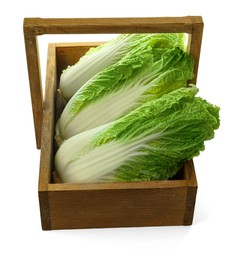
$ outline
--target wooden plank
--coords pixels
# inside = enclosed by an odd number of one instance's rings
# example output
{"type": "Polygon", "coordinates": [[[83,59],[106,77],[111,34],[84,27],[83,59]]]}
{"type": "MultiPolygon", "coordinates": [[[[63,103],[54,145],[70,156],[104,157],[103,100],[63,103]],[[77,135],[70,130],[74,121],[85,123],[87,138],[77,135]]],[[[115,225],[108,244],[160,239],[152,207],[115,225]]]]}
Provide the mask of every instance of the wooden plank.
{"type": "Polygon", "coordinates": [[[200,55],[202,39],[203,31],[203,25],[204,27],[203,21],[201,17],[195,16],[196,17],[191,17],[192,21],[192,31],[190,37],[189,46],[189,50],[190,54],[194,57],[195,61],[194,72],[194,78],[189,82],[196,85],[197,80],[198,70],[200,59],[200,55]]]}
{"type": "Polygon", "coordinates": [[[41,85],[41,77],[39,59],[39,53],[38,51],[36,35],[35,34],[31,28],[24,25],[24,35],[26,54],[28,70],[28,74],[30,86],[30,90],[32,106],[34,123],[36,142],[37,147],[39,150],[41,143],[41,134],[42,126],[43,104],[43,97],[41,85]]]}
{"type": "Polygon", "coordinates": [[[91,190],[62,191],[50,192],[49,195],[51,215],[51,229],[93,228],[108,227],[122,227],[145,226],[178,225],[182,225],[185,208],[185,200],[187,191],[187,187],[151,189],[144,188],[138,189],[99,190],[91,190]]]}
{"type": "Polygon", "coordinates": [[[45,93],[46,97],[44,101],[43,125],[42,131],[41,150],[40,167],[39,190],[47,190],[47,186],[51,181],[51,174],[53,170],[53,156],[54,122],[54,115],[55,111],[54,108],[55,104],[56,80],[56,68],[55,70],[56,63],[55,44],[49,44],[48,49],[48,54],[47,67],[46,76],[45,93]]]}
{"type": "Polygon", "coordinates": [[[134,189],[152,189],[169,188],[171,189],[179,187],[186,187],[188,184],[187,180],[183,179],[184,180],[167,180],[140,182],[127,182],[119,183],[121,182],[115,183],[92,183],[80,184],[54,183],[48,185],[48,190],[52,192],[53,191],[65,191],[86,190],[105,190],[134,189]]]}
{"type": "Polygon", "coordinates": [[[97,33],[95,34],[104,33],[132,33],[165,32],[181,32],[192,33],[192,20],[190,16],[184,17],[144,17],[122,18],[58,18],[60,19],[52,18],[25,18],[26,24],[34,29],[37,35],[48,34],[66,34],[97,33]]]}
{"type": "Polygon", "coordinates": [[[41,150],[40,166],[39,185],[38,189],[39,191],[39,196],[41,216],[42,228],[45,230],[50,229],[50,205],[48,193],[48,183],[51,183],[51,174],[53,171],[53,153],[54,115],[54,108],[56,85],[56,61],[55,44],[49,44],[48,49],[48,55],[46,76],[45,93],[46,97],[44,103],[44,108],[42,129],[41,150]]]}
{"type": "Polygon", "coordinates": [[[191,161],[187,161],[184,166],[184,170],[187,183],[187,193],[186,198],[185,211],[183,223],[185,225],[190,225],[192,224],[194,212],[196,197],[198,185],[197,186],[197,181],[194,167],[193,160],[189,160],[191,161]]]}
{"type": "Polygon", "coordinates": [[[50,209],[49,195],[48,191],[40,191],[39,194],[40,213],[41,221],[41,225],[43,230],[51,230],[51,226],[50,209]]]}

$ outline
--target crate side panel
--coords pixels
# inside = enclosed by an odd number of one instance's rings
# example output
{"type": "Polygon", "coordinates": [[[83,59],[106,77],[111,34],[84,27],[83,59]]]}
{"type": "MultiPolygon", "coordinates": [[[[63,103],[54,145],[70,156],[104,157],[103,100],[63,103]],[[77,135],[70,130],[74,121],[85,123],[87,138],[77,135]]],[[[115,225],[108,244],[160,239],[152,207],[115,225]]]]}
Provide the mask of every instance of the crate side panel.
{"type": "Polygon", "coordinates": [[[191,225],[193,221],[194,210],[195,208],[195,204],[197,192],[197,187],[188,187],[186,201],[185,209],[184,222],[183,224],[186,225],[191,225]]]}
{"type": "Polygon", "coordinates": [[[186,199],[185,212],[184,221],[184,225],[191,225],[193,220],[194,211],[195,207],[195,203],[197,194],[197,187],[198,189],[197,181],[194,164],[193,160],[189,160],[184,164],[184,168],[185,178],[188,184],[187,195],[186,199]]]}
{"type": "Polygon", "coordinates": [[[51,229],[63,229],[84,228],[117,227],[150,226],[177,225],[182,225],[184,217],[187,192],[187,187],[182,187],[180,188],[169,188],[151,189],[97,190],[55,191],[49,193],[51,220],[51,229]]]}
{"type": "Polygon", "coordinates": [[[40,191],[39,194],[39,201],[40,209],[41,225],[43,230],[51,230],[50,212],[49,201],[48,192],[46,191],[40,191]]]}
{"type": "Polygon", "coordinates": [[[41,147],[40,167],[39,182],[39,191],[47,191],[47,187],[50,182],[52,177],[53,163],[53,153],[54,131],[55,102],[56,84],[56,73],[55,44],[49,44],[48,49],[48,55],[46,75],[45,96],[43,104],[43,122],[42,126],[41,147]]]}

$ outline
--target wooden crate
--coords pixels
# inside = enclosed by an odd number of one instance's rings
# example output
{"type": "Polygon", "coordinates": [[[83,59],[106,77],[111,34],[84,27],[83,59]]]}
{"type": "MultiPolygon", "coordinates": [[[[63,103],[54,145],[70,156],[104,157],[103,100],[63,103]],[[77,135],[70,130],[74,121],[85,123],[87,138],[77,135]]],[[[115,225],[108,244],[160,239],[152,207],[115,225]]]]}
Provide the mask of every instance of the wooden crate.
{"type": "Polygon", "coordinates": [[[202,17],[196,16],[181,17],[143,18],[103,18],[57,19],[24,18],[24,33],[34,120],[37,148],[41,149],[39,184],[38,188],[42,226],[43,230],[61,229],[115,227],[153,226],[170,225],[192,225],[197,188],[197,183],[193,161],[187,161],[174,179],[170,180],[143,182],[88,184],[75,184],[55,183],[54,178],[54,168],[53,163],[55,150],[54,133],[55,122],[62,109],[57,96],[58,82],[61,72],[67,65],[72,64],[84,54],[88,49],[97,43],[77,43],[49,44],[45,92],[45,98],[42,93],[37,42],[37,36],[43,34],[124,33],[184,32],[189,34],[189,51],[194,57],[196,62],[194,72],[195,76],[191,83],[196,83],[199,60],[203,27],[202,17]]]}

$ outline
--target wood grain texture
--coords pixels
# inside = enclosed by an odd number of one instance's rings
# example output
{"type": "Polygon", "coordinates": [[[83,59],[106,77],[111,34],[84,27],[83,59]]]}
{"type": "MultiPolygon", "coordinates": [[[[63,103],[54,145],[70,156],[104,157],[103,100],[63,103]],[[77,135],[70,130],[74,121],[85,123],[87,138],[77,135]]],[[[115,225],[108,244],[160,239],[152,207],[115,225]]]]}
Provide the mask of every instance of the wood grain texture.
{"type": "Polygon", "coordinates": [[[42,190],[47,190],[47,184],[51,182],[51,174],[53,170],[53,155],[54,133],[55,101],[55,97],[57,88],[56,81],[56,55],[55,44],[49,44],[48,49],[48,54],[49,52],[47,63],[46,79],[45,88],[45,95],[46,97],[44,101],[44,108],[42,130],[41,154],[40,163],[40,168],[39,189],[42,190]]]}
{"type": "Polygon", "coordinates": [[[189,53],[193,56],[195,60],[194,73],[194,78],[189,82],[195,84],[196,84],[197,80],[198,70],[200,59],[200,55],[201,47],[203,32],[203,25],[204,27],[203,21],[201,17],[191,17],[192,21],[192,31],[190,35],[189,48],[189,53]]]}
{"type": "Polygon", "coordinates": [[[30,85],[30,90],[32,106],[34,123],[36,142],[37,147],[39,150],[41,143],[41,133],[42,127],[43,105],[43,96],[41,84],[41,76],[40,69],[38,48],[36,35],[32,29],[27,27],[28,26],[24,26],[24,35],[26,54],[28,70],[29,81],[30,85]]]}
{"type": "Polygon", "coordinates": [[[43,230],[51,230],[51,220],[50,216],[51,212],[50,207],[49,192],[47,191],[41,191],[40,189],[39,193],[39,197],[40,211],[41,225],[43,230]]]}
{"type": "Polygon", "coordinates": [[[185,200],[187,193],[187,186],[183,187],[170,188],[153,188],[147,189],[145,184],[141,189],[117,189],[75,190],[50,192],[49,195],[51,215],[51,229],[93,228],[114,227],[152,226],[169,225],[182,225],[185,211],[185,200]]]}
{"type": "Polygon", "coordinates": [[[51,183],[53,168],[53,159],[54,129],[54,119],[55,111],[54,107],[55,105],[56,81],[56,59],[55,44],[49,44],[48,49],[48,55],[46,76],[45,91],[45,96],[43,117],[42,126],[41,152],[40,163],[39,186],[38,185],[41,217],[42,226],[44,230],[51,229],[50,216],[50,206],[48,188],[48,183],[51,183]]]}
{"type": "Polygon", "coordinates": [[[185,17],[144,17],[122,18],[57,18],[59,19],[51,18],[25,18],[25,23],[29,26],[35,31],[37,35],[50,34],[79,34],[86,33],[90,34],[95,33],[97,34],[102,33],[132,33],[165,32],[181,32],[192,33],[192,19],[190,15],[185,17]]]}
{"type": "Polygon", "coordinates": [[[184,168],[185,178],[187,181],[188,182],[187,187],[187,193],[186,198],[185,211],[183,223],[185,225],[190,225],[192,224],[194,211],[195,204],[197,192],[197,188],[198,188],[196,176],[195,174],[191,174],[191,173],[195,173],[195,169],[194,167],[193,160],[189,160],[191,161],[186,161],[185,165],[184,163],[184,168]]]}

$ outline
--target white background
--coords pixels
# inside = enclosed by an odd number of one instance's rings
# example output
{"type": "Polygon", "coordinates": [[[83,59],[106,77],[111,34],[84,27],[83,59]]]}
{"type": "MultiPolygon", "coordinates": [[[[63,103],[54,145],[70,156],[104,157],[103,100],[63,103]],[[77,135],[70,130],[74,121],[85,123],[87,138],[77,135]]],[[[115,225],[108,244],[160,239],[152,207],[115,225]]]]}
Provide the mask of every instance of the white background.
{"type": "MultiPolygon", "coordinates": [[[[231,94],[232,56],[231,47],[232,43],[231,30],[231,8],[230,1],[189,0],[135,1],[118,0],[112,1],[101,0],[93,1],[26,1],[9,1],[4,2],[0,10],[1,30],[0,51],[0,86],[1,90],[0,117],[1,180],[0,197],[0,236],[1,240],[0,253],[0,259],[132,259],[195,259],[199,258],[216,259],[232,259],[231,245],[232,221],[232,206],[231,135],[231,107],[232,101],[231,94]],[[103,17],[184,16],[186,15],[202,15],[205,23],[202,49],[198,80],[199,94],[211,102],[221,107],[221,127],[216,133],[215,138],[206,144],[206,150],[195,160],[195,164],[199,186],[193,226],[103,229],[53,231],[41,231],[37,190],[39,165],[39,151],[35,148],[34,130],[27,73],[22,25],[24,17],[103,17]]],[[[41,53],[41,65],[45,66],[46,49],[42,42],[41,53]]]]}

